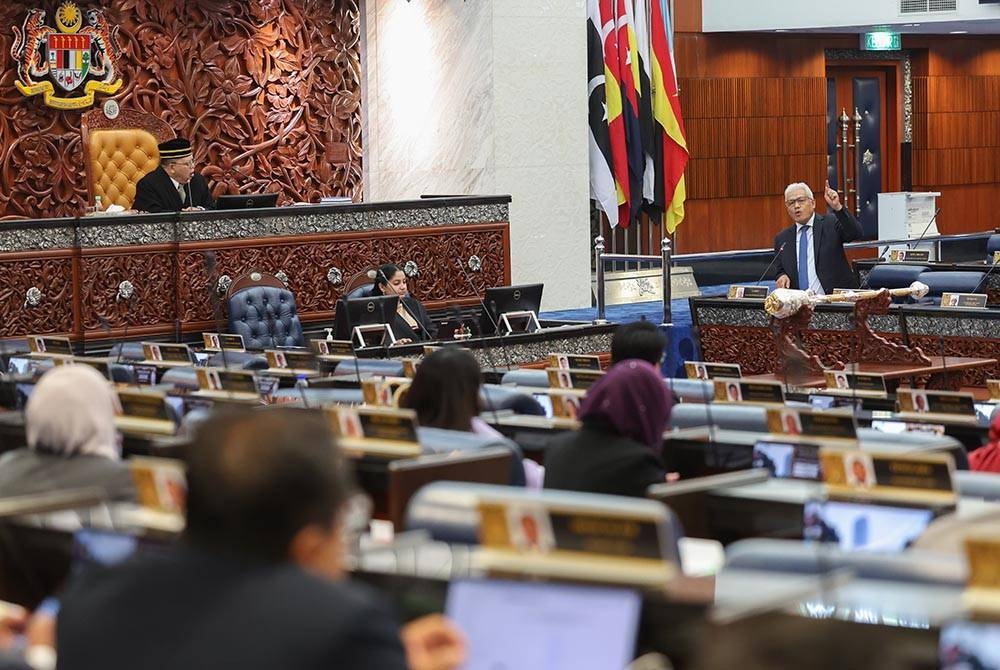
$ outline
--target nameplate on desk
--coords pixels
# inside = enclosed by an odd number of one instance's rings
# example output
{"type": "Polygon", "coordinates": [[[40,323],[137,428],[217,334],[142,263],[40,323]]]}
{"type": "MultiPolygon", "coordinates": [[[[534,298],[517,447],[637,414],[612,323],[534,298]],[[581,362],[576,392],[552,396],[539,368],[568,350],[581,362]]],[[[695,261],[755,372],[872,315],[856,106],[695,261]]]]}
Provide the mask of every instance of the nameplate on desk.
{"type": "Polygon", "coordinates": [[[954,463],[951,454],[935,453],[901,455],[834,448],[823,448],[820,454],[824,479],[831,493],[841,490],[871,490],[899,499],[918,501],[928,500],[927,493],[937,502],[953,502],[955,498],[953,477],[954,463]]]}
{"type": "Polygon", "coordinates": [[[992,264],[997,265],[995,264],[1000,264],[1000,250],[993,252],[992,260],[992,264]]]}
{"type": "Polygon", "coordinates": [[[762,300],[767,298],[769,291],[768,287],[764,286],[752,286],[730,285],[727,294],[727,300],[741,299],[762,300]]]}
{"type": "Polygon", "coordinates": [[[251,371],[245,371],[227,370],[219,368],[197,368],[196,373],[201,391],[218,391],[257,395],[259,392],[255,374],[251,371]]]}
{"type": "Polygon", "coordinates": [[[267,359],[269,368],[274,369],[304,370],[313,371],[318,369],[318,362],[312,352],[306,351],[274,350],[266,350],[265,355],[267,359]]]}
{"type": "Polygon", "coordinates": [[[71,359],[63,359],[62,362],[71,362],[77,364],[89,365],[95,369],[103,376],[107,379],[113,381],[110,366],[110,358],[76,356],[71,359]]]}
{"type": "Polygon", "coordinates": [[[715,379],[714,384],[714,394],[715,400],[725,402],[742,402],[784,404],[784,389],[782,384],[775,382],[751,382],[729,379],[715,379]]]}
{"type": "Polygon", "coordinates": [[[365,406],[332,406],[326,410],[333,419],[332,424],[335,433],[342,439],[345,449],[363,453],[367,452],[401,456],[419,455],[421,451],[417,432],[416,415],[414,410],[365,406]]]}
{"type": "Polygon", "coordinates": [[[145,507],[163,512],[178,514],[183,513],[187,487],[184,464],[178,460],[158,457],[134,456],[127,460],[140,504],[145,507]]]}
{"type": "Polygon", "coordinates": [[[699,362],[685,362],[685,369],[687,377],[691,379],[711,380],[716,379],[738,379],[742,376],[741,372],[741,368],[739,364],[699,362]]]}
{"type": "Polygon", "coordinates": [[[321,355],[330,355],[352,357],[356,356],[351,340],[336,340],[310,339],[309,344],[310,349],[314,354],[321,355]]]}
{"type": "Polygon", "coordinates": [[[818,412],[806,409],[783,408],[785,409],[767,409],[767,422],[769,432],[777,434],[798,435],[850,439],[856,439],[857,435],[853,414],[840,411],[818,412]]]}
{"type": "Polygon", "coordinates": [[[854,373],[842,371],[826,370],[825,377],[827,386],[832,389],[865,391],[886,394],[887,390],[884,375],[872,373],[854,373]]]}
{"type": "Polygon", "coordinates": [[[950,414],[976,417],[974,398],[971,393],[926,390],[922,389],[900,389],[896,392],[901,412],[906,412],[940,414],[950,414]]]}
{"type": "Polygon", "coordinates": [[[568,370],[550,367],[546,369],[550,388],[573,389],[586,389],[593,385],[604,373],[600,371],[586,370],[568,370]]]}
{"type": "Polygon", "coordinates": [[[192,364],[192,360],[189,347],[185,344],[143,342],[142,344],[144,359],[147,361],[169,363],[192,364]]]}
{"type": "Polygon", "coordinates": [[[908,261],[926,262],[930,260],[930,251],[925,249],[892,249],[889,255],[889,261],[894,263],[908,261]]]}
{"type": "Polygon", "coordinates": [[[583,370],[600,371],[600,358],[595,355],[579,355],[559,353],[550,353],[548,357],[550,366],[560,369],[567,370],[583,370]]]}
{"type": "Polygon", "coordinates": [[[994,379],[989,379],[986,381],[989,394],[991,400],[1000,400],[1000,380],[994,379]]]}
{"type": "Polygon", "coordinates": [[[967,308],[982,309],[986,308],[988,296],[986,294],[972,293],[954,293],[946,292],[942,294],[940,307],[945,308],[967,308]]]}
{"type": "Polygon", "coordinates": [[[32,335],[27,338],[30,353],[38,355],[61,356],[73,356],[72,347],[69,338],[32,335]]]}
{"type": "Polygon", "coordinates": [[[415,377],[416,371],[420,363],[420,359],[411,357],[406,357],[401,359],[401,361],[403,368],[403,373],[405,377],[412,379],[415,377]]]}
{"type": "Polygon", "coordinates": [[[554,417],[576,420],[578,417],[581,404],[586,394],[586,390],[572,389],[551,389],[548,394],[552,404],[553,412],[554,417]]]}
{"type": "Polygon", "coordinates": [[[377,378],[373,377],[361,380],[361,387],[364,404],[385,407],[398,406],[400,397],[410,387],[410,380],[406,378],[377,378]]]}
{"type": "Polygon", "coordinates": [[[216,333],[207,332],[202,333],[203,341],[203,348],[207,351],[211,351],[216,352],[224,349],[228,351],[243,352],[246,350],[244,341],[242,335],[236,334],[216,333]]]}
{"type": "Polygon", "coordinates": [[[173,421],[167,408],[164,394],[152,392],[135,392],[119,389],[118,395],[122,410],[122,416],[163,421],[173,421]]]}

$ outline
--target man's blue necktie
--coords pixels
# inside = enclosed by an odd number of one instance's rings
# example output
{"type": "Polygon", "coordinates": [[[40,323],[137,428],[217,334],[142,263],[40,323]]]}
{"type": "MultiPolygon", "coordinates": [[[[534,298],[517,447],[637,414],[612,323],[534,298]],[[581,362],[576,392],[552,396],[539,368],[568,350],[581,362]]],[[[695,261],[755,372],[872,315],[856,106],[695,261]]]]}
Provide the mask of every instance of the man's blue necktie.
{"type": "Polygon", "coordinates": [[[808,268],[809,255],[808,254],[808,236],[809,226],[802,226],[800,230],[800,235],[798,257],[798,285],[799,289],[804,291],[810,288],[808,268]]]}

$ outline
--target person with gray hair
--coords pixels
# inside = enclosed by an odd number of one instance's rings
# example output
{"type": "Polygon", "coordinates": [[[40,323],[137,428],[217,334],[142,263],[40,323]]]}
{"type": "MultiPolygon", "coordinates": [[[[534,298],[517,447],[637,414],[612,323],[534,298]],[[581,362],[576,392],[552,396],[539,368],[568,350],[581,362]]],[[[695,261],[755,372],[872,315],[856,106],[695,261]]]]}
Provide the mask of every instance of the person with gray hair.
{"type": "Polygon", "coordinates": [[[791,183],[784,191],[784,202],[793,224],[780,232],[774,239],[776,258],[776,287],[809,290],[821,295],[831,293],[836,288],[858,288],[857,279],[846,257],[843,244],[858,239],[864,234],[862,228],[840,200],[840,196],[827,181],[824,188],[824,198],[828,207],[828,214],[824,215],[815,213],[815,200],[811,188],[805,183],[791,183]]]}
{"type": "Polygon", "coordinates": [[[28,400],[25,413],[27,447],[5,453],[0,459],[0,497],[31,494],[66,489],[95,487],[104,488],[108,501],[132,501],[137,497],[129,469],[121,460],[118,434],[113,420],[120,410],[117,396],[109,381],[91,366],[78,364],[58,366],[45,373],[35,386],[28,400]]]}

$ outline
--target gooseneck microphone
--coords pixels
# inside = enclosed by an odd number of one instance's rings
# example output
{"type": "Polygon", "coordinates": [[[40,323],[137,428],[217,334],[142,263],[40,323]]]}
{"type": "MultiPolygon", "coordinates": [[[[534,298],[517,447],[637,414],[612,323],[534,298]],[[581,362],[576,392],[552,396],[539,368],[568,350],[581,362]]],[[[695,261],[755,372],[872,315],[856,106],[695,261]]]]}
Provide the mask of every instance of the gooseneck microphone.
{"type": "Polygon", "coordinates": [[[907,244],[908,249],[914,249],[923,239],[926,235],[929,229],[936,219],[940,211],[940,208],[937,208],[932,216],[927,223],[923,230],[921,234],[916,241],[907,244]]]}
{"type": "Polygon", "coordinates": [[[755,285],[759,285],[764,279],[775,263],[786,246],[787,242],[783,242],[779,247],[772,257],[769,263],[766,267],[759,278],[755,283],[755,285]]]}
{"type": "Polygon", "coordinates": [[[221,337],[222,329],[220,300],[217,289],[216,266],[216,256],[214,251],[205,251],[203,257],[208,278],[208,289],[209,297],[216,333],[219,334],[219,345],[224,370],[229,370],[226,350],[221,337]]]}

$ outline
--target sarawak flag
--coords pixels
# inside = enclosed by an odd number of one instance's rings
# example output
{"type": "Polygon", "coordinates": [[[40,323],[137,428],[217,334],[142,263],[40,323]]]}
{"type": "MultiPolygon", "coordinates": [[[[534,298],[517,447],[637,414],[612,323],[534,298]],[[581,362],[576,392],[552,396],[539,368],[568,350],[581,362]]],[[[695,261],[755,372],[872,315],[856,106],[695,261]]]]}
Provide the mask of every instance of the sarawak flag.
{"type": "Polygon", "coordinates": [[[609,137],[612,160],[611,167],[615,179],[619,212],[616,222],[627,227],[631,205],[631,191],[630,186],[621,71],[618,40],[619,34],[616,25],[613,0],[598,0],[599,16],[601,24],[602,51],[605,70],[605,90],[609,137]]]}
{"type": "Polygon", "coordinates": [[[599,0],[588,0],[588,71],[589,141],[590,187],[591,197],[595,200],[597,208],[605,213],[612,228],[618,225],[619,193],[613,171],[613,156],[609,123],[609,114],[604,56],[604,22],[600,14],[599,0]]]}
{"type": "Polygon", "coordinates": [[[617,51],[625,136],[626,140],[627,174],[629,185],[629,199],[620,208],[619,223],[627,228],[638,214],[641,201],[642,184],[644,167],[644,156],[640,120],[640,91],[641,69],[633,13],[633,0],[616,0],[615,11],[615,27],[617,34],[617,51]]]}
{"type": "Polygon", "coordinates": [[[669,32],[669,16],[665,11],[661,0],[651,0],[650,22],[652,53],[651,57],[653,114],[658,138],[654,145],[654,154],[659,153],[659,161],[654,156],[654,164],[661,169],[655,180],[653,206],[665,212],[667,232],[673,233],[684,217],[684,203],[686,196],[684,172],[689,157],[679,103],[677,83],[667,36],[669,32]]]}

